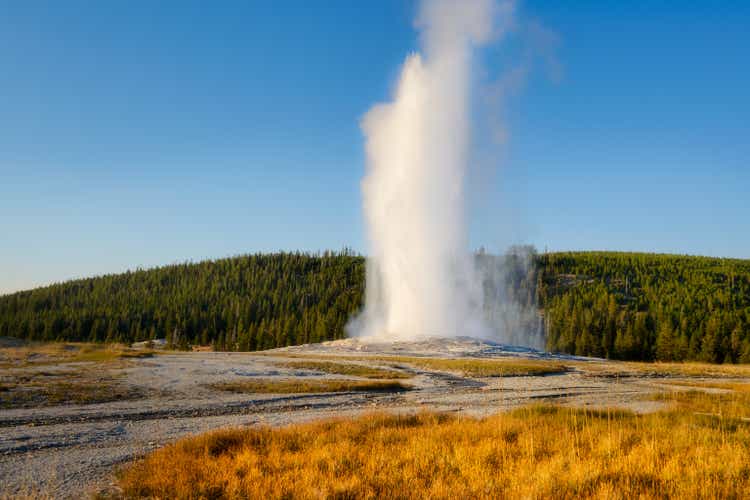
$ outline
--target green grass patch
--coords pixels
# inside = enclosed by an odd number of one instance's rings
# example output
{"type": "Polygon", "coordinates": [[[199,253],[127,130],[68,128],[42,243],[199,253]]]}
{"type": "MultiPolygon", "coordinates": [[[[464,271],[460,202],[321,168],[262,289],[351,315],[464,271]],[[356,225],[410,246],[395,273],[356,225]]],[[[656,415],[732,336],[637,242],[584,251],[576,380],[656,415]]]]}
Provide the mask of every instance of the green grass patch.
{"type": "Polygon", "coordinates": [[[81,350],[78,354],[72,357],[68,362],[106,362],[121,359],[136,359],[149,358],[155,356],[155,351],[143,350],[119,349],[91,349],[87,348],[81,350]]]}

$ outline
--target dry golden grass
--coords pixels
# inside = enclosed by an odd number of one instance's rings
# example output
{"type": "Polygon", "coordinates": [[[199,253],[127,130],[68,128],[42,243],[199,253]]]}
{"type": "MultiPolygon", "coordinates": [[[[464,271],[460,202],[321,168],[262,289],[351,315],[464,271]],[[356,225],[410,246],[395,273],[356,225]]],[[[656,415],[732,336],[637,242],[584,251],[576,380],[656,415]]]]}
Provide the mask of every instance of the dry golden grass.
{"type": "MultiPolygon", "coordinates": [[[[334,420],[275,429],[266,428],[225,430],[186,439],[157,451],[124,470],[120,482],[125,497],[136,498],[606,498],[743,498],[750,492],[750,424],[734,418],[707,418],[692,411],[696,403],[691,394],[674,410],[641,416],[619,411],[588,411],[545,406],[527,408],[481,420],[436,414],[409,416],[371,415],[349,420],[334,420]]],[[[725,400],[714,400],[720,408],[729,403],[725,400]]],[[[707,401],[718,396],[705,393],[707,401]]]]}
{"type": "Polygon", "coordinates": [[[10,385],[6,385],[0,392],[0,408],[26,408],[72,404],[88,404],[137,399],[143,397],[142,392],[134,388],[130,388],[111,381],[104,381],[100,379],[95,381],[81,382],[67,382],[59,381],[44,383],[36,382],[23,387],[10,385]]]}
{"type": "Polygon", "coordinates": [[[0,404],[0,408],[23,408],[72,404],[90,404],[143,397],[142,391],[122,384],[121,377],[115,371],[130,359],[153,356],[153,352],[132,350],[120,345],[102,345],[79,343],[44,343],[0,348],[0,404]],[[95,363],[97,367],[95,371],[80,363],[90,364],[95,363]]]}
{"type": "Polygon", "coordinates": [[[36,369],[26,369],[22,371],[8,371],[0,376],[0,408],[27,408],[68,404],[88,404],[141,398],[145,394],[140,390],[123,384],[120,377],[106,371],[93,373],[83,369],[47,371],[36,369]]]}
{"type": "Polygon", "coordinates": [[[0,347],[0,368],[14,368],[55,364],[81,362],[107,362],[137,358],[152,357],[156,351],[146,350],[137,350],[131,349],[121,344],[64,343],[33,343],[16,347],[0,347]]]}
{"type": "Polygon", "coordinates": [[[539,360],[531,360],[509,359],[504,358],[496,359],[460,358],[432,358],[410,357],[393,357],[392,361],[411,365],[430,370],[456,372],[468,377],[536,376],[565,372],[567,367],[559,363],[539,360]]]}
{"type": "Polygon", "coordinates": [[[376,379],[397,379],[412,378],[412,374],[386,369],[371,367],[359,364],[334,362],[328,361],[294,361],[284,363],[280,366],[296,369],[306,369],[334,374],[353,376],[376,379]]]}
{"type": "Polygon", "coordinates": [[[435,358],[411,356],[383,355],[348,355],[283,352],[255,352],[256,355],[297,359],[312,359],[336,361],[375,361],[387,363],[403,363],[430,369],[464,372],[465,376],[494,376],[539,375],[555,373],[575,369],[592,376],[613,377],[648,376],[657,377],[683,377],[750,378],[750,364],[714,364],[695,362],[672,363],[666,362],[580,361],[534,360],[510,358],[435,358]],[[493,365],[498,367],[496,371],[492,369],[493,365]]]}
{"type": "Polygon", "coordinates": [[[211,384],[210,387],[219,390],[238,393],[256,393],[263,394],[282,393],[286,394],[293,393],[317,393],[363,391],[399,391],[411,389],[408,386],[396,381],[365,381],[332,379],[324,380],[298,379],[270,380],[261,380],[226,382],[211,384]]]}
{"type": "Polygon", "coordinates": [[[671,393],[655,394],[652,399],[669,402],[681,411],[690,412],[698,416],[714,418],[725,425],[735,425],[737,421],[750,423],[750,384],[731,382],[726,383],[716,382],[684,382],[674,382],[674,386],[682,386],[695,387],[695,389],[685,391],[681,389],[671,393]],[[722,389],[727,392],[711,393],[699,389],[722,389]]]}
{"type": "Polygon", "coordinates": [[[296,359],[324,360],[333,362],[340,361],[371,361],[387,364],[392,366],[409,365],[428,370],[455,372],[468,377],[532,376],[537,376],[565,372],[568,368],[563,364],[555,361],[505,358],[496,358],[492,359],[464,357],[460,358],[435,358],[411,356],[379,355],[323,355],[288,353],[263,353],[264,356],[282,357],[296,359]]]}
{"type": "Polygon", "coordinates": [[[750,377],[750,364],[724,364],[720,365],[694,362],[678,363],[652,362],[615,362],[609,361],[605,363],[597,362],[570,362],[569,365],[588,374],[596,376],[619,377],[639,376],[670,377],[679,376],[692,377],[735,378],[750,377]]]}
{"type": "Polygon", "coordinates": [[[750,392],[750,382],[737,382],[689,381],[664,381],[665,384],[676,386],[701,388],[718,389],[740,392],[741,393],[750,392]]]}

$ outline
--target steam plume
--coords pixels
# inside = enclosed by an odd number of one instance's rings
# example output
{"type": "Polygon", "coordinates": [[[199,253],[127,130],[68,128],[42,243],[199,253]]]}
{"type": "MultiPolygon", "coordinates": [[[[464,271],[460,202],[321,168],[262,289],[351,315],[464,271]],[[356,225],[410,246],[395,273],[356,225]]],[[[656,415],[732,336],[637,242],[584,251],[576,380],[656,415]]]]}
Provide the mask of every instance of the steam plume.
{"type": "Polygon", "coordinates": [[[470,138],[470,94],[473,51],[497,35],[498,20],[506,22],[513,6],[509,3],[499,4],[491,0],[424,0],[416,24],[420,30],[421,52],[406,58],[392,102],[377,104],[366,113],[361,124],[366,140],[367,172],[362,184],[363,202],[369,242],[365,311],[349,326],[351,334],[392,340],[409,340],[422,337],[467,335],[488,338],[494,333],[486,320],[482,282],[478,277],[474,258],[468,248],[464,185],[467,169],[470,138]]]}

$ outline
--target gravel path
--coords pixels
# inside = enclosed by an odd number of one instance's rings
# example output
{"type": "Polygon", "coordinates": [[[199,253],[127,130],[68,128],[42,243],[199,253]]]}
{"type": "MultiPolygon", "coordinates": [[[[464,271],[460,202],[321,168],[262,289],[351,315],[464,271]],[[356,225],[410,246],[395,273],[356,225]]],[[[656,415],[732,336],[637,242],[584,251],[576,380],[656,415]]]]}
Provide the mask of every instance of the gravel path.
{"type": "MultiPolygon", "coordinates": [[[[152,358],[136,359],[121,369],[126,382],[141,389],[149,396],[143,399],[96,404],[0,410],[0,496],[51,496],[57,498],[81,498],[111,486],[117,467],[180,437],[226,426],[279,425],[335,416],[346,416],[375,411],[411,412],[428,409],[482,416],[536,402],[553,401],[565,405],[625,408],[640,412],[654,411],[662,407],[659,402],[644,401],[646,394],[675,389],[651,377],[635,375],[623,378],[599,375],[585,369],[587,361],[600,367],[607,362],[556,357],[581,363],[584,367],[552,375],[528,377],[468,378],[459,375],[404,366],[400,369],[415,374],[408,382],[415,388],[407,392],[279,395],[235,394],[215,390],[207,386],[212,383],[264,377],[285,378],[303,376],[321,378],[352,378],[282,367],[288,356],[310,355],[315,356],[390,354],[447,357],[452,356],[546,358],[551,356],[531,351],[505,349],[471,340],[433,341],[427,343],[366,345],[348,340],[276,350],[273,356],[245,353],[214,353],[208,352],[161,354],[152,358]]],[[[382,367],[382,360],[348,361],[382,367]]]]}

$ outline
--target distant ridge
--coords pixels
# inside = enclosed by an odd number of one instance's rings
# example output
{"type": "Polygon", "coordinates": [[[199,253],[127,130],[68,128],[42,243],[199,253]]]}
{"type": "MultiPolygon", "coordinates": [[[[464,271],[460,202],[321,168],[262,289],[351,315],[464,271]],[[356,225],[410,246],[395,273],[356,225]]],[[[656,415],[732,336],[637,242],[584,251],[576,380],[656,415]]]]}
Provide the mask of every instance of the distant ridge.
{"type": "MultiPolygon", "coordinates": [[[[364,258],[346,250],[339,252],[257,254],[179,264],[76,280],[0,296],[0,336],[49,341],[131,342],[164,337],[177,347],[199,344],[227,350],[256,350],[345,338],[344,325],[361,306],[364,289],[364,258]]],[[[648,253],[595,251],[587,252],[559,252],[533,255],[534,267],[524,274],[511,276],[507,284],[511,294],[537,303],[544,319],[548,350],[586,356],[650,360],[700,360],[710,362],[750,362],[750,260],[648,253]]]]}

